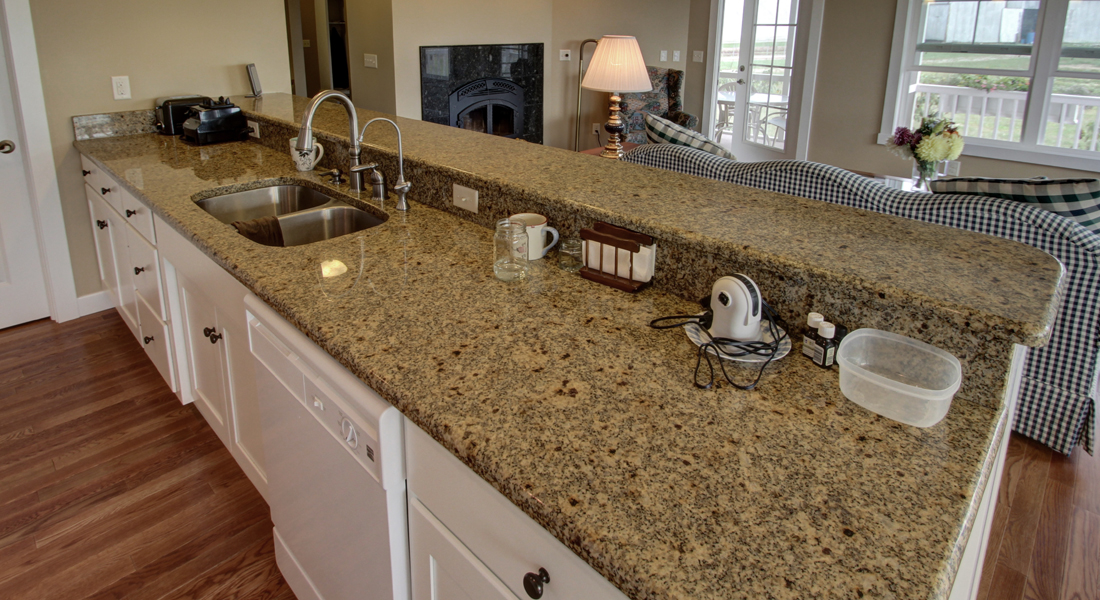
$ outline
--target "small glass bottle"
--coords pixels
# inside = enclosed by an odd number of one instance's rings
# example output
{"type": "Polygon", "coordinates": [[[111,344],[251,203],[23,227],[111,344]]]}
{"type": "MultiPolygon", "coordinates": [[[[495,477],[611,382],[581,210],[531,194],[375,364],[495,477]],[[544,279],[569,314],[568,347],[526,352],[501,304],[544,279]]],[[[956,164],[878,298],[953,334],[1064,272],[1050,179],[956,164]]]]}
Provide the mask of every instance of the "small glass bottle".
{"type": "Polygon", "coordinates": [[[494,239],[494,274],[499,280],[509,282],[525,279],[529,269],[528,248],[529,237],[524,223],[507,219],[501,219],[497,224],[494,239]]]}
{"type": "Polygon", "coordinates": [[[803,339],[802,351],[804,355],[813,359],[815,352],[819,345],[817,332],[818,328],[824,320],[823,315],[815,312],[808,313],[807,321],[808,331],[804,334],[803,339]]]}
{"type": "Polygon", "coordinates": [[[813,362],[820,367],[825,368],[831,368],[835,361],[836,343],[834,339],[835,333],[835,327],[832,323],[826,322],[822,322],[818,329],[819,344],[814,353],[813,362]]]}

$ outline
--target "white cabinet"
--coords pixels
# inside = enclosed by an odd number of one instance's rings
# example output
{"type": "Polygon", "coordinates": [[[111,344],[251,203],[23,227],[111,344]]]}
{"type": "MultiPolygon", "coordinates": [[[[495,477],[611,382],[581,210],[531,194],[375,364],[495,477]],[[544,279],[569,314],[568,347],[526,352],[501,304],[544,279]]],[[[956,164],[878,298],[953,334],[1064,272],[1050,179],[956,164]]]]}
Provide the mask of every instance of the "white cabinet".
{"type": "Polygon", "coordinates": [[[164,280],[166,306],[173,327],[182,401],[194,403],[256,487],[266,498],[268,486],[254,365],[248,342],[247,323],[244,301],[248,289],[159,217],[153,217],[164,280]]]}
{"type": "Polygon", "coordinates": [[[174,393],[178,391],[171,336],[162,299],[162,280],[155,242],[151,211],[87,158],[81,156],[85,187],[95,237],[101,283],[110,296],[114,305],[133,334],[142,344],[146,352],[174,393]]]}
{"type": "Polygon", "coordinates": [[[517,596],[498,578],[416,498],[409,498],[409,533],[410,539],[413,600],[517,600],[517,596]]]}
{"type": "Polygon", "coordinates": [[[406,420],[406,456],[408,477],[410,542],[413,600],[434,600],[442,598],[529,598],[524,586],[524,578],[535,577],[544,569],[550,581],[543,585],[543,599],[548,600],[584,599],[589,600],[625,600],[626,596],[569,549],[415,425],[406,420]]]}

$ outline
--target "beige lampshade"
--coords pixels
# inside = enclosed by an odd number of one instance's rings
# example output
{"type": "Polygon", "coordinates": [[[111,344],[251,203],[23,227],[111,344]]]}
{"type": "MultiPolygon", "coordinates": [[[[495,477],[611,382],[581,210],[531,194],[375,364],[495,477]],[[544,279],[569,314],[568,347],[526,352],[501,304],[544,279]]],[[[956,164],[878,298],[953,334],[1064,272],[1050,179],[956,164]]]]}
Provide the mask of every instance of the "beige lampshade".
{"type": "Polygon", "coordinates": [[[581,87],[595,91],[612,92],[643,92],[652,90],[652,85],[636,38],[632,36],[614,35],[606,35],[601,38],[591,59],[581,87]]]}

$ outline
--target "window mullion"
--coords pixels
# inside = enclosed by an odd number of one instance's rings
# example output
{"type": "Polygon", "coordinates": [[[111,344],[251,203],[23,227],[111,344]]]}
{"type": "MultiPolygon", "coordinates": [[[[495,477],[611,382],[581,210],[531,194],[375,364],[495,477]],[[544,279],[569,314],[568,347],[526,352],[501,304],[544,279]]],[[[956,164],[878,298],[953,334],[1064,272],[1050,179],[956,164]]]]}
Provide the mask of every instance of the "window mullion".
{"type": "Polygon", "coordinates": [[[1033,74],[1029,88],[1028,105],[1026,110],[1021,142],[1028,145],[1037,145],[1044,128],[1044,122],[1050,106],[1050,93],[1053,82],[1053,76],[1058,68],[1061,44],[1064,32],[1069,0],[1045,0],[1042,4],[1040,27],[1032,62],[1033,74]]]}

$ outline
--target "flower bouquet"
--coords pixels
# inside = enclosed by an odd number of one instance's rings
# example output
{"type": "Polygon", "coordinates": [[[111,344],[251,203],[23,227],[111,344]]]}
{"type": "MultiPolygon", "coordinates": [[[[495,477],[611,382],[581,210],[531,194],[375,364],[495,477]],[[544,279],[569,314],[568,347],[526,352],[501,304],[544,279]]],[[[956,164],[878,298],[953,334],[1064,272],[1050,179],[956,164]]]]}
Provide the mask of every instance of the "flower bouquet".
{"type": "Polygon", "coordinates": [[[934,115],[922,118],[920,127],[914,131],[906,127],[898,127],[886,143],[890,151],[901,157],[914,159],[919,176],[918,189],[928,189],[928,182],[935,178],[937,164],[944,160],[956,160],[963,150],[964,142],[954,123],[945,118],[938,118],[934,115]]]}

